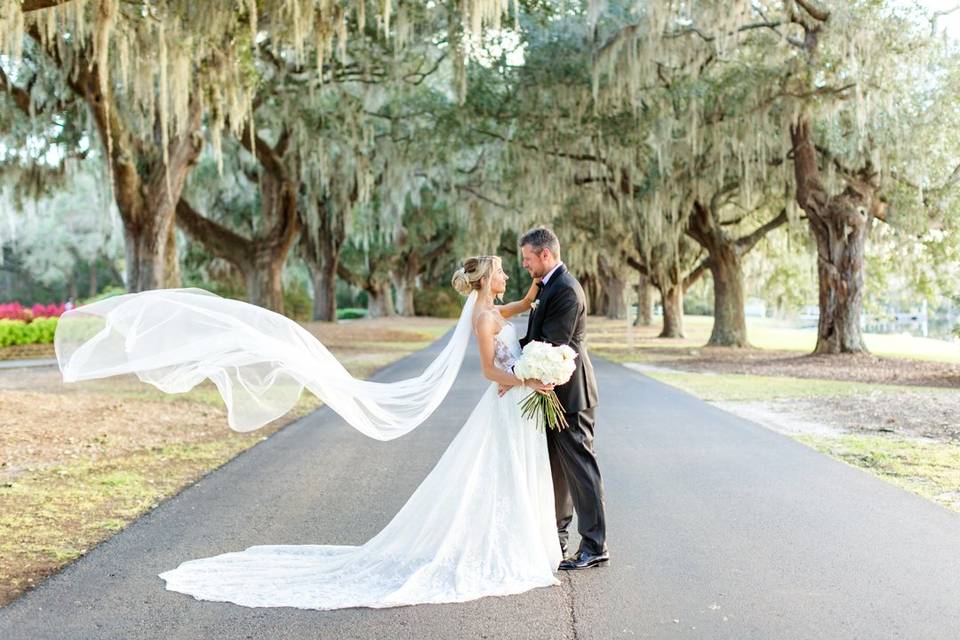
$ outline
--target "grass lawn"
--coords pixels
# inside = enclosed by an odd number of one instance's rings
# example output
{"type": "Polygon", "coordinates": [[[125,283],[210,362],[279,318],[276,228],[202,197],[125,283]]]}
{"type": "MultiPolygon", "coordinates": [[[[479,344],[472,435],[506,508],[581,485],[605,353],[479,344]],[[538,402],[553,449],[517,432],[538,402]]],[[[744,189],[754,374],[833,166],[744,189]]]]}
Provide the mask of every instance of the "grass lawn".
{"type": "MultiPolygon", "coordinates": [[[[686,339],[654,340],[659,332],[659,318],[654,319],[655,327],[632,327],[632,320],[608,320],[604,318],[591,318],[588,327],[591,348],[600,351],[634,351],[638,357],[634,360],[643,359],[645,348],[689,350],[703,347],[709,338],[713,323],[713,316],[684,316],[686,339]]],[[[874,355],[902,358],[919,359],[939,362],[960,363],[960,342],[915,337],[897,334],[868,334],[863,335],[867,347],[874,355]]],[[[789,326],[781,321],[767,318],[747,318],[747,329],[748,339],[753,346],[759,349],[808,353],[813,350],[816,340],[816,329],[800,329],[789,326]]]]}
{"type": "MultiPolygon", "coordinates": [[[[708,401],[753,401],[780,398],[806,398],[832,396],[848,396],[878,393],[916,392],[916,387],[876,384],[824,379],[795,378],[780,376],[767,376],[642,370],[644,374],[652,378],[679,388],[708,401]]],[[[957,393],[949,389],[931,388],[931,392],[957,393]]]]}

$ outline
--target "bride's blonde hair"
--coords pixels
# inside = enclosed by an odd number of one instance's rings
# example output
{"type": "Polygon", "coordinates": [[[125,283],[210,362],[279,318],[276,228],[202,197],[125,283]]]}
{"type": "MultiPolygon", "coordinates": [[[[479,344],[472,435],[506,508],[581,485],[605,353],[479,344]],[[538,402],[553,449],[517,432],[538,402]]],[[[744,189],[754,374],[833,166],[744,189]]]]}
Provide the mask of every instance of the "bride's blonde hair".
{"type": "Polygon", "coordinates": [[[453,275],[451,282],[452,286],[460,293],[465,296],[469,295],[473,290],[489,293],[490,280],[495,268],[500,266],[502,260],[497,256],[477,256],[465,259],[462,265],[453,275]]]}

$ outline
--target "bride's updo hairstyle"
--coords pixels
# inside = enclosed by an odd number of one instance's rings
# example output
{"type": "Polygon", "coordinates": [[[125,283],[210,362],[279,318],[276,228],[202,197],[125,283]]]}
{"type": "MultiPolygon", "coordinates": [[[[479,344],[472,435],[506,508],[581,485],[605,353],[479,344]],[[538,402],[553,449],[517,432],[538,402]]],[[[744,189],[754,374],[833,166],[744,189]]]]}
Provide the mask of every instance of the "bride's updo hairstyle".
{"type": "Polygon", "coordinates": [[[472,291],[484,291],[489,290],[490,277],[493,273],[495,268],[500,265],[500,258],[496,256],[478,256],[468,258],[463,262],[463,266],[454,273],[451,282],[452,286],[460,293],[465,296],[469,295],[472,291]],[[482,286],[481,281],[486,278],[482,286]]]}

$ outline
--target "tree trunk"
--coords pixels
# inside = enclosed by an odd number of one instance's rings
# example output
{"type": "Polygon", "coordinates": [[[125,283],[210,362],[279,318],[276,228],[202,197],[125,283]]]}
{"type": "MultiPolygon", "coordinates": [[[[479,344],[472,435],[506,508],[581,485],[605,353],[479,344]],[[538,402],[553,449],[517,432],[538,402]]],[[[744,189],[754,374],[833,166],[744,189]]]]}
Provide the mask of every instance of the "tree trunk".
{"type": "Polygon", "coordinates": [[[601,296],[603,305],[604,315],[609,319],[622,319],[626,317],[626,302],[624,293],[626,288],[626,280],[623,272],[614,267],[602,253],[598,258],[598,264],[602,286],[601,296]]]}
{"type": "Polygon", "coordinates": [[[662,330],[658,337],[665,338],[685,338],[683,323],[683,285],[676,284],[662,287],[660,289],[663,311],[663,323],[662,330]]]}
{"type": "Polygon", "coordinates": [[[585,296],[587,304],[587,314],[592,315],[605,308],[603,295],[603,291],[599,284],[599,279],[596,274],[589,272],[585,272],[579,277],[585,296]]]}
{"type": "MultiPolygon", "coordinates": [[[[838,228],[832,224],[826,236],[817,235],[818,255],[818,278],[820,315],[818,325],[818,336],[815,352],[828,354],[866,352],[867,348],[863,341],[860,323],[864,285],[864,255],[866,240],[871,225],[869,219],[857,227],[838,228]]],[[[852,217],[857,215],[856,210],[850,203],[844,206],[852,217]]]]}
{"type": "Polygon", "coordinates": [[[708,346],[748,347],[745,316],[745,305],[743,284],[742,261],[734,247],[728,243],[717,247],[711,254],[709,266],[712,275],[714,295],[714,322],[708,346]]]}
{"type": "Polygon", "coordinates": [[[336,320],[337,305],[336,300],[336,261],[339,256],[328,256],[323,258],[314,266],[310,266],[311,262],[307,262],[310,271],[314,289],[313,312],[313,320],[331,322],[336,320]]]}
{"type": "Polygon", "coordinates": [[[749,347],[746,330],[742,259],[767,234],[787,222],[786,208],[782,209],[779,214],[745,236],[737,238],[726,233],[717,202],[720,196],[736,190],[739,184],[734,182],[722,187],[710,200],[709,205],[695,200],[686,233],[708,252],[708,265],[713,277],[714,303],[714,323],[708,346],[749,347]]]}
{"type": "Polygon", "coordinates": [[[279,217],[279,222],[252,240],[245,238],[214,221],[202,216],[194,210],[187,200],[181,198],[177,208],[177,221],[188,233],[216,256],[228,261],[243,273],[247,297],[250,302],[279,313],[284,312],[282,281],[283,267],[299,228],[296,212],[288,210],[297,205],[288,198],[283,201],[287,211],[279,217]]]}
{"type": "MultiPolygon", "coordinates": [[[[685,338],[683,323],[683,294],[707,271],[709,259],[702,260],[688,272],[675,262],[669,265],[653,269],[642,259],[625,253],[623,256],[627,264],[649,279],[649,283],[660,292],[663,310],[663,323],[662,330],[658,337],[665,338],[685,338]]],[[[687,255],[682,262],[689,263],[691,258],[700,256],[687,255]]],[[[690,240],[686,240],[688,244],[693,244],[690,240]]]]}
{"type": "Polygon", "coordinates": [[[275,147],[270,146],[257,136],[253,149],[249,148],[249,139],[241,141],[255,156],[264,169],[260,185],[261,224],[252,239],[244,237],[230,229],[196,212],[186,199],[181,198],[176,205],[176,222],[215,255],[234,264],[244,275],[248,301],[279,313],[284,313],[282,282],[282,271],[287,257],[300,231],[300,219],[298,213],[298,181],[286,167],[283,157],[290,141],[286,129],[275,147]]]}
{"type": "Polygon", "coordinates": [[[175,220],[174,223],[169,225],[164,254],[165,259],[164,276],[164,287],[169,288],[178,288],[182,286],[182,279],[179,259],[177,251],[176,232],[175,220]]]}
{"type": "MultiPolygon", "coordinates": [[[[190,170],[197,160],[202,144],[202,138],[194,135],[196,128],[187,133],[170,141],[169,167],[164,168],[161,162],[156,162],[148,170],[152,173],[146,180],[138,174],[135,167],[127,166],[135,155],[130,141],[117,137],[112,140],[114,155],[112,171],[116,201],[124,226],[127,290],[134,292],[166,287],[178,287],[181,283],[174,224],[175,206],[181,194],[190,170]]],[[[199,129],[200,113],[197,104],[194,123],[199,129]]],[[[141,158],[140,167],[147,161],[141,158]]]]}
{"type": "Polygon", "coordinates": [[[179,286],[180,278],[175,249],[175,236],[169,235],[174,224],[175,209],[189,172],[199,156],[203,141],[200,131],[203,108],[201,100],[192,94],[189,103],[189,120],[182,131],[168,140],[166,154],[149,135],[138,139],[134,132],[137,126],[124,118],[136,116],[118,107],[110,81],[101,83],[102,71],[95,61],[86,57],[86,52],[71,48],[76,58],[64,58],[60,37],[49,39],[43,37],[38,23],[27,26],[26,31],[36,43],[63,72],[70,89],[85,102],[91,114],[102,148],[106,152],[115,200],[124,225],[126,274],[125,281],[127,289],[133,292],[169,286],[179,286]]]}
{"type": "Polygon", "coordinates": [[[626,281],[620,273],[616,275],[608,275],[605,281],[604,293],[605,307],[605,316],[609,319],[622,319],[626,318],[627,313],[625,293],[626,285],[626,281]]]}
{"type": "Polygon", "coordinates": [[[342,247],[346,237],[346,221],[343,212],[332,211],[328,201],[322,200],[318,204],[318,215],[319,225],[314,235],[303,221],[300,243],[301,253],[310,272],[314,290],[313,311],[313,321],[336,321],[336,280],[342,247]]]}
{"type": "Polygon", "coordinates": [[[165,281],[164,267],[166,263],[161,246],[165,249],[166,241],[161,241],[158,225],[150,224],[146,225],[128,224],[126,217],[122,216],[124,224],[125,256],[125,284],[128,291],[135,292],[158,288],[162,288],[165,281]]]}
{"type": "Polygon", "coordinates": [[[77,93],[84,97],[91,111],[104,149],[111,148],[110,161],[116,202],[125,229],[126,279],[127,290],[134,292],[159,288],[181,286],[174,225],[175,210],[190,170],[196,162],[202,149],[203,139],[199,133],[203,106],[197,98],[190,98],[190,121],[185,131],[169,140],[166,166],[159,149],[149,153],[137,151],[150,146],[135,142],[132,134],[120,117],[112,95],[105,96],[100,92],[99,70],[95,65],[89,70],[81,63],[77,80],[71,83],[77,93]]]}
{"type": "Polygon", "coordinates": [[[797,126],[790,128],[794,146],[794,165],[797,183],[797,202],[804,210],[817,245],[820,317],[815,353],[828,354],[867,352],[860,328],[864,282],[864,253],[873,218],[885,219],[885,206],[877,196],[877,189],[870,181],[870,176],[846,176],[847,186],[840,194],[829,196],[820,177],[815,148],[811,139],[809,114],[805,112],[798,117],[797,126]]]}
{"type": "Polygon", "coordinates": [[[282,314],[284,307],[282,281],[282,270],[286,257],[286,253],[279,254],[268,247],[256,252],[252,259],[243,270],[248,298],[252,303],[282,314]]]}
{"type": "Polygon", "coordinates": [[[88,293],[89,297],[95,296],[97,292],[97,260],[92,260],[89,264],[88,285],[88,293]]]}
{"type": "Polygon", "coordinates": [[[419,254],[412,251],[405,261],[391,272],[391,276],[397,297],[397,315],[411,317],[415,315],[414,296],[416,281],[420,268],[419,254]]]}
{"type": "Polygon", "coordinates": [[[373,318],[394,316],[396,313],[393,302],[391,289],[388,282],[383,281],[374,284],[370,287],[365,289],[368,296],[368,317],[373,318]]]}
{"type": "Polygon", "coordinates": [[[653,323],[653,299],[649,278],[641,273],[637,285],[637,315],[633,326],[651,326],[653,323]]]}
{"type": "Polygon", "coordinates": [[[414,297],[415,283],[407,278],[402,277],[398,277],[394,279],[394,287],[397,293],[397,314],[401,316],[410,317],[415,315],[414,297]]]}

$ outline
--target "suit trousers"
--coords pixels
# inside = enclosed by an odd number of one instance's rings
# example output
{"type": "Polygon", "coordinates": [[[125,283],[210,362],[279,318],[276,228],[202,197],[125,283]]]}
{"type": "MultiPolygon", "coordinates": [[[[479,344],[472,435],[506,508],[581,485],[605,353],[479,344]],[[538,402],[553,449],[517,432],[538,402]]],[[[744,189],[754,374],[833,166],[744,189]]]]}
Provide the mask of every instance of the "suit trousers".
{"type": "Polygon", "coordinates": [[[547,441],[553,481],[558,534],[562,546],[566,547],[569,527],[575,510],[577,516],[579,532],[581,536],[580,550],[598,553],[606,551],[605,526],[604,488],[593,446],[595,407],[576,412],[564,414],[569,426],[561,431],[547,429],[547,441]]]}

